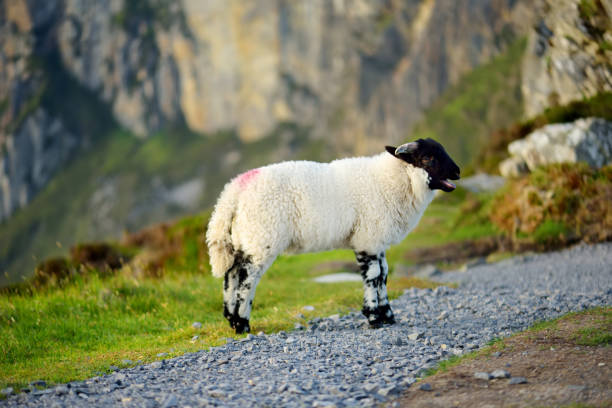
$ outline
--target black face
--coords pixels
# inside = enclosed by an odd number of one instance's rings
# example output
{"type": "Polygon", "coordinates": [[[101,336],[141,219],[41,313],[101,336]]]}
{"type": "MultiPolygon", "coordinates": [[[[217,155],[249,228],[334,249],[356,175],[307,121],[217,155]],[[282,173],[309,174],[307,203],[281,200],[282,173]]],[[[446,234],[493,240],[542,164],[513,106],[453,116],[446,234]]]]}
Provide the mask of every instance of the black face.
{"type": "Polygon", "coordinates": [[[430,177],[429,186],[431,190],[439,189],[446,192],[452,191],[457,187],[453,183],[447,180],[458,180],[460,177],[460,169],[456,164],[449,156],[441,144],[432,139],[419,139],[414,142],[408,143],[398,147],[386,146],[386,150],[395,157],[404,161],[416,167],[424,169],[430,177]]]}

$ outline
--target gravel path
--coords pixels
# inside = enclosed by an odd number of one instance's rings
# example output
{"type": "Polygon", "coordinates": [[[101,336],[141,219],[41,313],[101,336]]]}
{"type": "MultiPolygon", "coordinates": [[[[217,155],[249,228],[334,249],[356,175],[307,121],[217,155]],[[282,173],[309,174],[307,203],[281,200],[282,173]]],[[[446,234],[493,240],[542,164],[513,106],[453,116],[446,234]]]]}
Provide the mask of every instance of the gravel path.
{"type": "Polygon", "coordinates": [[[364,318],[358,313],[312,320],[306,330],[270,335],[249,335],[244,341],[235,341],[209,351],[189,354],[176,358],[123,370],[107,375],[31,393],[12,396],[0,402],[0,406],[138,406],[142,407],[257,406],[369,406],[386,400],[411,385],[422,370],[435,366],[440,359],[479,348],[493,338],[506,336],[527,327],[537,320],[552,318],[568,312],[612,303],[612,243],[591,246],[581,246],[555,253],[517,257],[494,264],[478,266],[465,272],[451,272],[441,277],[446,281],[462,282],[458,289],[443,287],[432,290],[411,289],[391,304],[399,324],[377,330],[366,329],[364,318]]]}

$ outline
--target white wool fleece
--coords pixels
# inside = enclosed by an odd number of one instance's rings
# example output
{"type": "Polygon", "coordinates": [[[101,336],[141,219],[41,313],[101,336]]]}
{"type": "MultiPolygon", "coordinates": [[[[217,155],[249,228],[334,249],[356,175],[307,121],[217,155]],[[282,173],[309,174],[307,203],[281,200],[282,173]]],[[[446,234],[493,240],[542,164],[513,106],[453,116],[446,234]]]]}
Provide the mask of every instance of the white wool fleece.
{"type": "Polygon", "coordinates": [[[434,196],[434,192],[428,188],[428,173],[386,153],[375,156],[343,159],[327,163],[292,161],[271,165],[240,174],[226,185],[213,212],[207,231],[207,238],[213,275],[220,278],[233,265],[235,252],[240,250],[246,256],[251,256],[253,264],[268,265],[272,263],[276,256],[284,252],[311,252],[341,248],[350,248],[358,252],[377,254],[398,243],[415,227],[434,196]]]}

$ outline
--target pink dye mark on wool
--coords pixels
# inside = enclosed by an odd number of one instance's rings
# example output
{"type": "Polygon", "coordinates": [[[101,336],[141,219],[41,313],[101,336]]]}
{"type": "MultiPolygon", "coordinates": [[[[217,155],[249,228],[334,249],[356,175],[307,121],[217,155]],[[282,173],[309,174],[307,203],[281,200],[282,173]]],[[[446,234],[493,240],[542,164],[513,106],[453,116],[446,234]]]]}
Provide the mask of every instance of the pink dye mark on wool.
{"type": "Polygon", "coordinates": [[[241,188],[243,189],[260,173],[260,169],[254,169],[246,172],[238,176],[237,180],[241,188]]]}

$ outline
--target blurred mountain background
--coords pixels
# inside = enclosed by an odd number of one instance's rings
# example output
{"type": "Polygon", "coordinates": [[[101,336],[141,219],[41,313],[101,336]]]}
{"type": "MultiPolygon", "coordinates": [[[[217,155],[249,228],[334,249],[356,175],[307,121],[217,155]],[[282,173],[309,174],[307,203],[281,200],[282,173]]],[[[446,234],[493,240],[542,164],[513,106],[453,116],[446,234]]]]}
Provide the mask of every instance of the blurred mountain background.
{"type": "Polygon", "coordinates": [[[382,152],[382,146],[420,137],[433,137],[442,142],[464,168],[477,169],[476,156],[494,131],[558,105],[612,91],[612,37],[610,31],[611,0],[316,0],[297,2],[286,0],[132,0],[1,0],[0,5],[0,287],[31,274],[37,261],[63,252],[77,242],[102,240],[212,206],[225,181],[249,168],[287,159],[327,160],[357,154],[382,152]]]}

